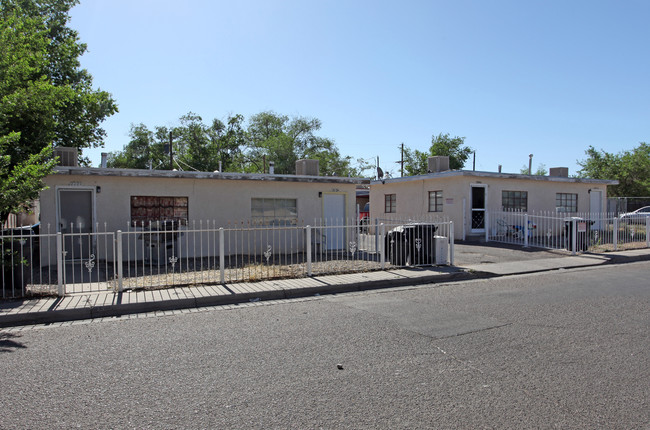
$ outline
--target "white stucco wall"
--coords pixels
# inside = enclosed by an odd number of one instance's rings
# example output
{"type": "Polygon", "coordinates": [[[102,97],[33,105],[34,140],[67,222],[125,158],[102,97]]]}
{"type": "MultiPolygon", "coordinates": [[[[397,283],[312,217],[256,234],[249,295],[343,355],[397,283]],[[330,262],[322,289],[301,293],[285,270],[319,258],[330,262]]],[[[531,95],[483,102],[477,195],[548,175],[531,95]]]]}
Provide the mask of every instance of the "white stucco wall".
{"type": "Polygon", "coordinates": [[[371,218],[393,217],[400,218],[415,218],[425,215],[437,215],[448,218],[454,222],[455,239],[462,239],[463,233],[470,235],[469,221],[471,213],[471,185],[486,186],[486,204],[488,212],[500,210],[502,206],[502,191],[528,191],[528,212],[555,211],[556,193],[570,193],[578,195],[578,212],[586,213],[590,211],[590,190],[602,191],[601,207],[599,212],[606,212],[607,194],[607,184],[568,179],[558,180],[550,180],[546,177],[533,177],[527,178],[520,175],[501,175],[501,177],[479,176],[455,174],[441,177],[427,177],[427,175],[390,181],[373,181],[370,186],[370,202],[371,218]],[[428,191],[443,191],[443,212],[428,212],[428,191]],[[386,194],[396,194],[396,213],[386,215],[384,203],[386,194]]]}
{"type": "MultiPolygon", "coordinates": [[[[42,232],[57,232],[57,190],[91,190],[94,202],[94,222],[99,224],[95,231],[126,231],[135,229],[129,226],[131,217],[131,196],[188,197],[188,226],[183,226],[182,230],[225,228],[234,228],[246,226],[251,217],[251,199],[256,198],[279,198],[296,199],[298,220],[299,225],[314,225],[314,220],[322,218],[324,196],[331,193],[345,196],[344,216],[351,222],[355,221],[356,197],[356,180],[329,180],[325,177],[309,178],[298,181],[287,177],[254,179],[220,179],[212,177],[147,177],[145,172],[140,176],[105,175],[98,169],[91,169],[89,174],[52,174],[44,180],[48,187],[40,196],[42,232]]],[[[275,241],[288,248],[300,248],[305,238],[301,236],[292,243],[287,240],[286,235],[275,233],[271,238],[277,236],[275,241]]],[[[133,235],[130,245],[138,252],[130,258],[140,258],[142,253],[137,236],[133,235]]],[[[237,252],[244,252],[246,247],[260,247],[259,238],[251,241],[244,246],[239,242],[237,252]]],[[[196,251],[195,247],[183,245],[187,248],[183,252],[184,256],[198,254],[206,251],[196,251]]],[[[183,240],[191,239],[199,242],[201,238],[199,233],[186,233],[183,240]]],[[[203,234],[205,244],[214,243],[215,233],[203,234]]],[[[112,250],[105,251],[99,247],[100,258],[104,258],[104,254],[111,254],[112,250]]],[[[234,234],[228,240],[235,241],[234,234]]]]}
{"type": "Polygon", "coordinates": [[[251,219],[251,198],[288,198],[297,199],[298,219],[308,224],[323,214],[322,193],[338,193],[346,195],[346,218],[355,218],[355,184],[337,184],[297,182],[176,178],[160,178],[74,175],[49,175],[45,181],[49,188],[41,193],[41,223],[56,226],[56,193],[58,189],[87,189],[94,190],[96,221],[102,225],[107,222],[107,230],[125,229],[130,221],[130,196],[171,196],[188,198],[188,215],[189,223],[204,221],[215,221],[217,226],[225,227],[230,223],[251,219]]]}

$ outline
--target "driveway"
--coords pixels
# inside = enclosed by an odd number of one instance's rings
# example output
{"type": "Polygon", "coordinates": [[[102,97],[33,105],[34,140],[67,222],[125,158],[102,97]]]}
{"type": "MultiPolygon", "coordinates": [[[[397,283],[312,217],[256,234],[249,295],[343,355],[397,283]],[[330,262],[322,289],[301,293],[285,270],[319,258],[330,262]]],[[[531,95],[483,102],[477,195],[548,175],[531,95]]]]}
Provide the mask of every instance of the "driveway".
{"type": "Polygon", "coordinates": [[[531,247],[525,247],[493,242],[484,243],[476,242],[459,241],[455,243],[455,266],[462,266],[492,263],[499,263],[540,259],[565,257],[570,254],[569,252],[531,247]]]}

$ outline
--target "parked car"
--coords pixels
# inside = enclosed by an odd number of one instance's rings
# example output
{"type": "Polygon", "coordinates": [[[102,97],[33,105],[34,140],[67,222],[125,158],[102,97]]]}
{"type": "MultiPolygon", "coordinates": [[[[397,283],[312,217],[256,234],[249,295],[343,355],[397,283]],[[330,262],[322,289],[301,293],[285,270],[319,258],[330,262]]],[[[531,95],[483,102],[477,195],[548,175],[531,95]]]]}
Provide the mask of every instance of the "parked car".
{"type": "Polygon", "coordinates": [[[650,206],[646,206],[631,212],[630,212],[619,215],[619,220],[629,223],[637,223],[641,224],[641,223],[645,224],[646,220],[646,217],[650,216],[650,206]]]}
{"type": "Polygon", "coordinates": [[[369,202],[367,202],[362,210],[359,211],[359,221],[365,220],[363,219],[365,218],[369,218],[370,209],[369,202]]]}
{"type": "Polygon", "coordinates": [[[370,221],[369,212],[369,203],[370,202],[366,203],[363,209],[359,211],[358,222],[359,226],[361,227],[361,231],[365,233],[369,230],[368,229],[370,221]]]}

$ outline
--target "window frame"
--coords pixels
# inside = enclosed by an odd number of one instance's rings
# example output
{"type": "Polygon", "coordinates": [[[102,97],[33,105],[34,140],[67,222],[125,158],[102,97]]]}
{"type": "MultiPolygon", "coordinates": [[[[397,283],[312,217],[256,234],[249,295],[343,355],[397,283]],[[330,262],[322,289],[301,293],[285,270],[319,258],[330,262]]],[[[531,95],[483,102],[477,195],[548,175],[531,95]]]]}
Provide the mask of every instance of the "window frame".
{"type": "Polygon", "coordinates": [[[396,213],[396,194],[392,193],[394,194],[385,194],[385,213],[396,213]]]}
{"type": "Polygon", "coordinates": [[[570,213],[578,211],[578,193],[556,193],[556,212],[561,213],[570,213]]]}
{"type": "Polygon", "coordinates": [[[147,227],[155,223],[166,222],[172,222],[179,225],[188,225],[189,213],[189,198],[186,196],[152,196],[130,195],[130,218],[131,226],[136,227],[147,227]]]}
{"type": "Polygon", "coordinates": [[[528,191],[512,190],[502,190],[502,200],[501,205],[503,210],[510,211],[518,211],[527,212],[528,208],[527,204],[528,198],[528,191]]]}
{"type": "Polygon", "coordinates": [[[428,212],[443,212],[443,190],[428,191],[428,212]],[[433,203],[433,210],[432,207],[432,201],[433,203]]]}
{"type": "Polygon", "coordinates": [[[251,197],[251,220],[253,224],[267,226],[294,226],[298,224],[298,205],[297,198],[289,198],[279,197],[275,198],[263,197],[251,197]]]}

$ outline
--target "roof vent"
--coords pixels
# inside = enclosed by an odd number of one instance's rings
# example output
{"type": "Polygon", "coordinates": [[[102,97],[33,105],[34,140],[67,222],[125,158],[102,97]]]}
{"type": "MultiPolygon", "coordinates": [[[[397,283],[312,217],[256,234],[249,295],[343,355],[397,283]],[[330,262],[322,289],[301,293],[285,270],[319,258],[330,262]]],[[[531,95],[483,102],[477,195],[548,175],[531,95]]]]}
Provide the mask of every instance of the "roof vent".
{"type": "Polygon", "coordinates": [[[449,156],[434,156],[428,158],[428,173],[435,173],[449,170],[449,156]]]}
{"type": "Polygon", "coordinates": [[[53,153],[54,156],[59,158],[58,163],[59,166],[74,167],[78,167],[78,149],[75,147],[55,147],[53,153]]]}
{"type": "Polygon", "coordinates": [[[559,177],[563,177],[568,178],[568,167],[555,167],[553,168],[549,168],[549,176],[559,177]]]}
{"type": "Polygon", "coordinates": [[[302,159],[296,161],[295,165],[296,169],[296,175],[319,176],[319,161],[314,159],[302,159]]]}

